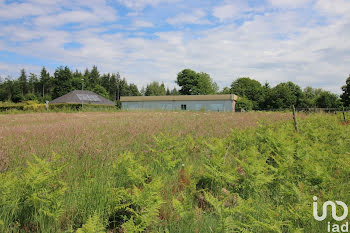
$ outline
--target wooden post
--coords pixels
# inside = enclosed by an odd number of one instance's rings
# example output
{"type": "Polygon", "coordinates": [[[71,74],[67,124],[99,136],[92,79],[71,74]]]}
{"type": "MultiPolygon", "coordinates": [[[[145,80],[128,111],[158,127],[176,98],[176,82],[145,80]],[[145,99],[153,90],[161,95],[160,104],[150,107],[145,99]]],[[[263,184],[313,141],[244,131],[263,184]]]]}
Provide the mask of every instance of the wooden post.
{"type": "Polygon", "coordinates": [[[343,117],[345,123],[346,121],[346,119],[344,107],[343,108],[343,117]]]}
{"type": "Polygon", "coordinates": [[[292,107],[293,111],[293,116],[294,124],[296,132],[298,132],[298,126],[296,116],[296,112],[294,104],[292,107]]]}

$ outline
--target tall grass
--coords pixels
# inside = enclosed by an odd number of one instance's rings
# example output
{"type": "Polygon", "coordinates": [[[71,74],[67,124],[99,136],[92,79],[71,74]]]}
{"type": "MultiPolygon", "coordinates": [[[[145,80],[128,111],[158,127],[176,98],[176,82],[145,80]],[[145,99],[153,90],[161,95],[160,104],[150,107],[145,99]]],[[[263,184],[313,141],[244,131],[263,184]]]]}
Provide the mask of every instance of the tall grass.
{"type": "MultiPolygon", "coordinates": [[[[156,118],[165,125],[160,129],[132,129],[135,125],[122,117],[117,119],[133,130],[145,135],[128,137],[127,140],[138,140],[139,144],[128,150],[128,144],[119,144],[123,149],[104,147],[98,139],[103,133],[95,135],[84,135],[82,140],[92,137],[89,142],[94,144],[83,147],[79,143],[71,145],[58,135],[59,143],[68,147],[57,154],[52,152],[55,146],[45,145],[49,148],[34,148],[39,156],[19,155],[24,149],[9,148],[12,144],[7,145],[6,157],[13,154],[16,159],[23,159],[25,163],[11,160],[0,175],[0,228],[2,232],[220,232],[325,232],[327,225],[323,222],[318,222],[312,218],[312,208],[313,196],[317,196],[320,202],[327,200],[341,200],[346,203],[350,203],[350,195],[348,191],[350,172],[350,126],[341,121],[339,116],[316,114],[299,120],[300,133],[295,133],[292,121],[279,121],[273,124],[262,123],[255,127],[245,129],[230,127],[230,132],[220,133],[211,130],[208,136],[205,131],[190,133],[180,125],[171,125],[170,119],[156,118]],[[146,130],[156,134],[152,140],[147,140],[152,134],[146,130]]],[[[100,125],[90,122],[90,127],[98,132],[111,124],[102,120],[100,125]]],[[[28,144],[39,145],[36,138],[24,138],[28,144]]],[[[56,134],[64,134],[65,130],[71,131],[62,124],[63,130],[56,129],[56,134]]],[[[186,115],[189,120],[192,116],[197,121],[206,115],[198,116],[186,115]]],[[[7,130],[4,141],[11,142],[10,134],[7,130]]],[[[229,115],[216,114],[217,118],[229,115]]],[[[42,125],[56,124],[48,121],[42,125]]],[[[26,118],[23,127],[28,127],[26,118]]],[[[179,121],[186,121],[180,117],[179,121]]]]}

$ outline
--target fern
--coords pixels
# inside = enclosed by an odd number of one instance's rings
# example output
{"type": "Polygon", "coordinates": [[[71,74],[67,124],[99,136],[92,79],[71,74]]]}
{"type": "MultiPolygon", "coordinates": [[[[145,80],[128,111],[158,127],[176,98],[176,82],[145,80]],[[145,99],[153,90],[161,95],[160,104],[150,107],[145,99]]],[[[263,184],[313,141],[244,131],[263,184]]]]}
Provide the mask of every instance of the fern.
{"type": "Polygon", "coordinates": [[[104,225],[102,224],[99,216],[96,212],[94,215],[89,217],[87,221],[81,228],[77,229],[76,233],[106,233],[104,225]]]}
{"type": "Polygon", "coordinates": [[[23,172],[9,173],[10,174],[0,176],[1,182],[0,189],[1,195],[0,202],[1,218],[6,218],[5,223],[10,225],[13,221],[18,221],[21,226],[34,225],[42,230],[49,228],[53,225],[58,222],[64,211],[63,200],[66,187],[65,183],[60,180],[60,175],[64,166],[59,166],[58,162],[60,159],[58,155],[54,155],[53,161],[49,162],[34,156],[34,162],[27,162],[28,166],[23,172]]]}

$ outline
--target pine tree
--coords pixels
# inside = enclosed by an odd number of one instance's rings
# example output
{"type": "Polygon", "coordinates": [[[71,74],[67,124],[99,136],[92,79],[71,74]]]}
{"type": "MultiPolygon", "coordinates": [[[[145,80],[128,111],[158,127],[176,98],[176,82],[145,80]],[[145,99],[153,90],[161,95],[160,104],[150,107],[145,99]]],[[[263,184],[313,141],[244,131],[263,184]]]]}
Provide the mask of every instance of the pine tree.
{"type": "Polygon", "coordinates": [[[50,75],[47,71],[45,67],[43,67],[40,74],[40,81],[42,88],[42,96],[44,99],[46,92],[48,92],[50,84],[49,81],[50,83],[50,75]]]}
{"type": "Polygon", "coordinates": [[[28,91],[27,86],[28,85],[26,71],[25,73],[25,69],[21,69],[21,74],[19,78],[18,77],[19,84],[20,82],[20,87],[22,96],[26,95],[28,91]]]}

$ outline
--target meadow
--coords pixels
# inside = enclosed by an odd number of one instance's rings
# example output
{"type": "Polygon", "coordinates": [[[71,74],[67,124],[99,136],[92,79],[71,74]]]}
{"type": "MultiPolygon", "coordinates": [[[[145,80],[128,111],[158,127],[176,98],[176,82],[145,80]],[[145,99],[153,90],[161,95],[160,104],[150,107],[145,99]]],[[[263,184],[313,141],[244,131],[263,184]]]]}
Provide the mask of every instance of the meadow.
{"type": "Polygon", "coordinates": [[[330,212],[325,222],[316,222],[312,216],[312,196],[317,196],[320,203],[329,200],[340,200],[350,204],[349,184],[350,180],[350,125],[343,122],[340,115],[321,114],[299,115],[299,133],[295,132],[290,113],[234,113],[180,112],[82,112],[78,113],[37,113],[0,115],[0,232],[327,232],[327,221],[332,221],[330,212]]]}

